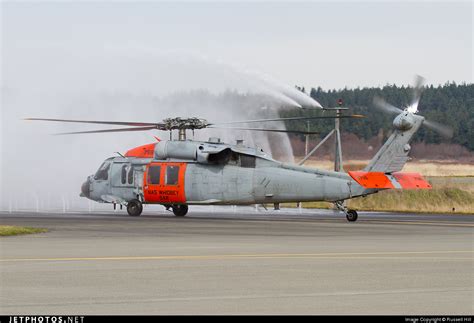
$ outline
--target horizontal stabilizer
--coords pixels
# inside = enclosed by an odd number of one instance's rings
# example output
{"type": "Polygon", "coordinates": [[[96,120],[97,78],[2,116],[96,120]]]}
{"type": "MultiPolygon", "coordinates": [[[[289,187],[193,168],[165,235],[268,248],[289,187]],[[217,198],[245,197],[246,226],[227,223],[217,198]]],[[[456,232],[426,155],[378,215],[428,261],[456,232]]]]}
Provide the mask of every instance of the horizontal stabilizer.
{"type": "Polygon", "coordinates": [[[396,179],[403,189],[430,189],[432,188],[430,184],[423,178],[423,176],[417,173],[406,173],[396,172],[398,173],[393,173],[392,176],[396,179]]]}
{"type": "Polygon", "coordinates": [[[358,183],[365,188],[373,188],[386,189],[395,188],[388,177],[382,172],[375,172],[353,171],[349,171],[349,175],[358,183]]]}
{"type": "Polygon", "coordinates": [[[391,174],[386,174],[382,172],[348,171],[349,175],[359,184],[365,188],[372,189],[391,189],[395,188],[404,189],[430,189],[431,185],[418,173],[401,173],[399,172],[391,174]]]}

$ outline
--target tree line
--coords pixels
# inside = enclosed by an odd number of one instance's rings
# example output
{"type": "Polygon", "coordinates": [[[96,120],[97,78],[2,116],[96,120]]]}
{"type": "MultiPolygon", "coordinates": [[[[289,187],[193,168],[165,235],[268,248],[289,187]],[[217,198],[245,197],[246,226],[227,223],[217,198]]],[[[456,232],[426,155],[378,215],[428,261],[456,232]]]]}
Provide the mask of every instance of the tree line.
{"type": "MultiPolygon", "coordinates": [[[[444,138],[435,132],[423,127],[418,131],[414,139],[415,142],[436,143],[457,143],[474,152],[474,84],[465,84],[448,83],[434,87],[433,85],[425,86],[418,106],[419,114],[431,120],[453,128],[454,135],[452,139],[444,138]]],[[[387,85],[381,88],[363,88],[332,90],[324,90],[320,87],[311,89],[309,95],[320,103],[324,107],[336,107],[339,98],[344,102],[342,106],[350,109],[344,113],[364,114],[367,118],[361,119],[341,119],[342,131],[352,133],[367,140],[373,137],[382,135],[385,139],[391,132],[394,115],[387,115],[373,106],[373,99],[377,94],[391,104],[402,109],[411,103],[413,93],[413,89],[408,86],[387,85]]],[[[280,117],[331,115],[335,113],[331,111],[322,111],[311,109],[292,109],[280,111],[280,117]]],[[[320,131],[322,137],[334,127],[334,120],[318,120],[309,122],[309,131],[320,131]]],[[[308,124],[303,122],[287,121],[286,125],[288,129],[308,130],[308,124]]],[[[303,92],[304,88],[296,87],[303,92]]]]}

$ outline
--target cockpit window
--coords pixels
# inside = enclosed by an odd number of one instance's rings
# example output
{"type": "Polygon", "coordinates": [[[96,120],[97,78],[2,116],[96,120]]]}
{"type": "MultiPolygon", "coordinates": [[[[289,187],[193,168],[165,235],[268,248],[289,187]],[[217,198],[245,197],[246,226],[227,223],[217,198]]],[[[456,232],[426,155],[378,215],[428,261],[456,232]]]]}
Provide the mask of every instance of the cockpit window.
{"type": "Polygon", "coordinates": [[[96,173],[94,177],[95,180],[108,180],[108,174],[110,167],[110,162],[105,161],[100,167],[96,173]]]}

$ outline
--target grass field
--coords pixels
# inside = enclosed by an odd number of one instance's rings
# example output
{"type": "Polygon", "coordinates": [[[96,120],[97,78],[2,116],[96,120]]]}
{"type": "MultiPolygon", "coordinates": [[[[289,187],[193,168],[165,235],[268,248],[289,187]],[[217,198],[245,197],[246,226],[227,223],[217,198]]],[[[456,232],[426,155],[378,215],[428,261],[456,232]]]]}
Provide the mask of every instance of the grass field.
{"type": "Polygon", "coordinates": [[[381,192],[362,198],[357,198],[349,201],[348,207],[361,210],[394,211],[445,213],[474,213],[474,193],[457,188],[434,188],[430,190],[393,190],[381,192]]]}
{"type": "Polygon", "coordinates": [[[25,234],[40,233],[46,232],[47,230],[46,229],[38,228],[24,227],[12,226],[4,225],[0,225],[0,236],[9,236],[25,234]]]}
{"type": "MultiPolygon", "coordinates": [[[[407,163],[402,172],[415,172],[420,173],[429,181],[433,188],[430,190],[387,190],[362,198],[356,198],[348,201],[348,207],[360,210],[381,211],[419,212],[442,213],[455,213],[474,214],[474,165],[470,164],[459,164],[455,162],[448,162],[417,161],[407,163]]],[[[334,167],[332,161],[309,161],[305,166],[330,170],[334,167]]],[[[356,161],[352,160],[344,163],[344,170],[361,170],[367,163],[367,161],[356,161]]],[[[302,207],[313,208],[332,208],[332,204],[323,202],[312,202],[310,203],[303,203],[302,207]]]]}

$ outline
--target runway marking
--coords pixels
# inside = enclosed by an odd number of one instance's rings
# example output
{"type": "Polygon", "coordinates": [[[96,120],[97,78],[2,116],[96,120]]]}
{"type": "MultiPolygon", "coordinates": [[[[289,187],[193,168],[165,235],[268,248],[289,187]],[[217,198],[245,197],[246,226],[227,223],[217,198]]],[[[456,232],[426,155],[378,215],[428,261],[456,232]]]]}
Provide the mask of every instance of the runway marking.
{"type": "MultiPolygon", "coordinates": [[[[342,218],[334,217],[336,218],[298,217],[294,218],[290,216],[285,218],[279,217],[272,217],[269,214],[268,218],[262,217],[246,217],[236,218],[226,217],[222,218],[214,217],[189,217],[189,219],[208,220],[234,220],[239,221],[262,222],[270,221],[273,223],[300,223],[317,225],[323,223],[328,224],[338,223],[342,218]]],[[[448,220],[442,220],[435,222],[411,220],[386,220],[374,218],[366,219],[362,218],[357,223],[376,224],[378,223],[385,224],[419,225],[447,226],[460,227],[474,227],[474,223],[465,222],[449,223],[448,220]]],[[[340,222],[344,224],[353,224],[346,222],[340,222]]]]}
{"type": "Polygon", "coordinates": [[[358,224],[390,224],[413,225],[425,225],[440,226],[463,227],[474,227],[474,223],[461,222],[455,223],[448,223],[448,221],[444,220],[437,222],[416,221],[408,220],[397,221],[395,220],[380,220],[375,218],[367,219],[360,219],[355,223],[350,223],[346,221],[340,222],[341,218],[334,218],[330,219],[326,218],[321,219],[317,218],[233,218],[235,219],[227,218],[198,218],[196,217],[192,219],[205,220],[231,220],[245,222],[243,221],[256,222],[261,222],[282,223],[286,224],[288,223],[310,225],[333,224],[337,223],[342,224],[354,225],[358,224]]]}
{"type": "MultiPolygon", "coordinates": [[[[0,262],[7,262],[62,261],[85,261],[136,260],[213,260],[236,259],[253,259],[302,258],[340,259],[397,259],[414,258],[409,256],[422,255],[449,254],[474,254],[474,250],[455,250],[453,251],[423,251],[379,252],[331,253],[303,253],[259,254],[232,254],[210,255],[179,255],[157,256],[122,256],[100,257],[68,257],[46,258],[20,258],[0,259],[0,262]]],[[[454,257],[423,257],[419,259],[459,260],[474,260],[474,257],[452,258],[454,257]]]]}
{"type": "MultiPolygon", "coordinates": [[[[302,217],[297,214],[281,214],[275,215],[271,214],[263,215],[252,215],[244,214],[240,217],[226,215],[225,213],[223,217],[212,215],[208,215],[188,216],[188,220],[226,220],[239,221],[262,222],[270,221],[274,223],[301,223],[314,225],[339,223],[344,217],[338,216],[328,218],[328,216],[321,217],[312,217],[304,213],[302,217]]],[[[427,225],[436,226],[459,227],[474,227],[474,223],[470,222],[450,222],[451,219],[433,220],[429,221],[404,219],[399,218],[392,220],[370,216],[370,218],[365,218],[365,214],[361,214],[361,218],[359,219],[358,223],[371,224],[389,224],[412,225],[427,225]]],[[[123,217],[105,217],[110,214],[91,214],[76,213],[87,216],[78,218],[90,218],[114,220],[136,221],[138,219],[130,219],[123,217]]],[[[154,213],[153,216],[145,214],[143,218],[149,219],[158,218],[169,220],[174,220],[174,218],[161,215],[157,216],[154,213]]],[[[73,219],[73,217],[56,217],[50,216],[46,219],[73,219]]],[[[470,215],[464,215],[467,219],[470,215]]],[[[345,221],[340,224],[348,224],[345,221]]],[[[97,227],[103,226],[98,223],[97,227]]],[[[6,214],[0,212],[1,215],[6,214]]],[[[353,225],[357,223],[349,223],[353,225]]]]}
{"type": "Polygon", "coordinates": [[[47,306],[60,307],[72,305],[102,305],[125,304],[133,304],[169,302],[186,301],[194,302],[199,301],[232,300],[247,300],[264,299],[299,298],[333,297],[376,296],[380,295],[417,294],[460,293],[465,292],[472,293],[472,289],[468,288],[435,288],[429,289],[416,288],[412,289],[384,290],[362,290],[354,291],[350,290],[344,291],[305,293],[247,294],[222,295],[210,296],[193,296],[173,297],[151,298],[133,298],[121,300],[115,300],[109,299],[105,300],[99,299],[94,299],[90,301],[78,300],[73,302],[63,301],[55,303],[48,303],[40,302],[36,303],[12,304],[2,304],[3,308],[32,307],[43,307],[47,306]]]}
{"type": "Polygon", "coordinates": [[[380,221],[376,219],[370,220],[362,220],[359,222],[369,223],[373,223],[378,224],[376,223],[385,224],[393,224],[414,225],[423,225],[444,226],[465,227],[474,227],[474,224],[461,222],[463,223],[446,223],[441,221],[439,222],[434,222],[412,221],[408,220],[404,221],[398,221],[382,220],[380,221]]]}

